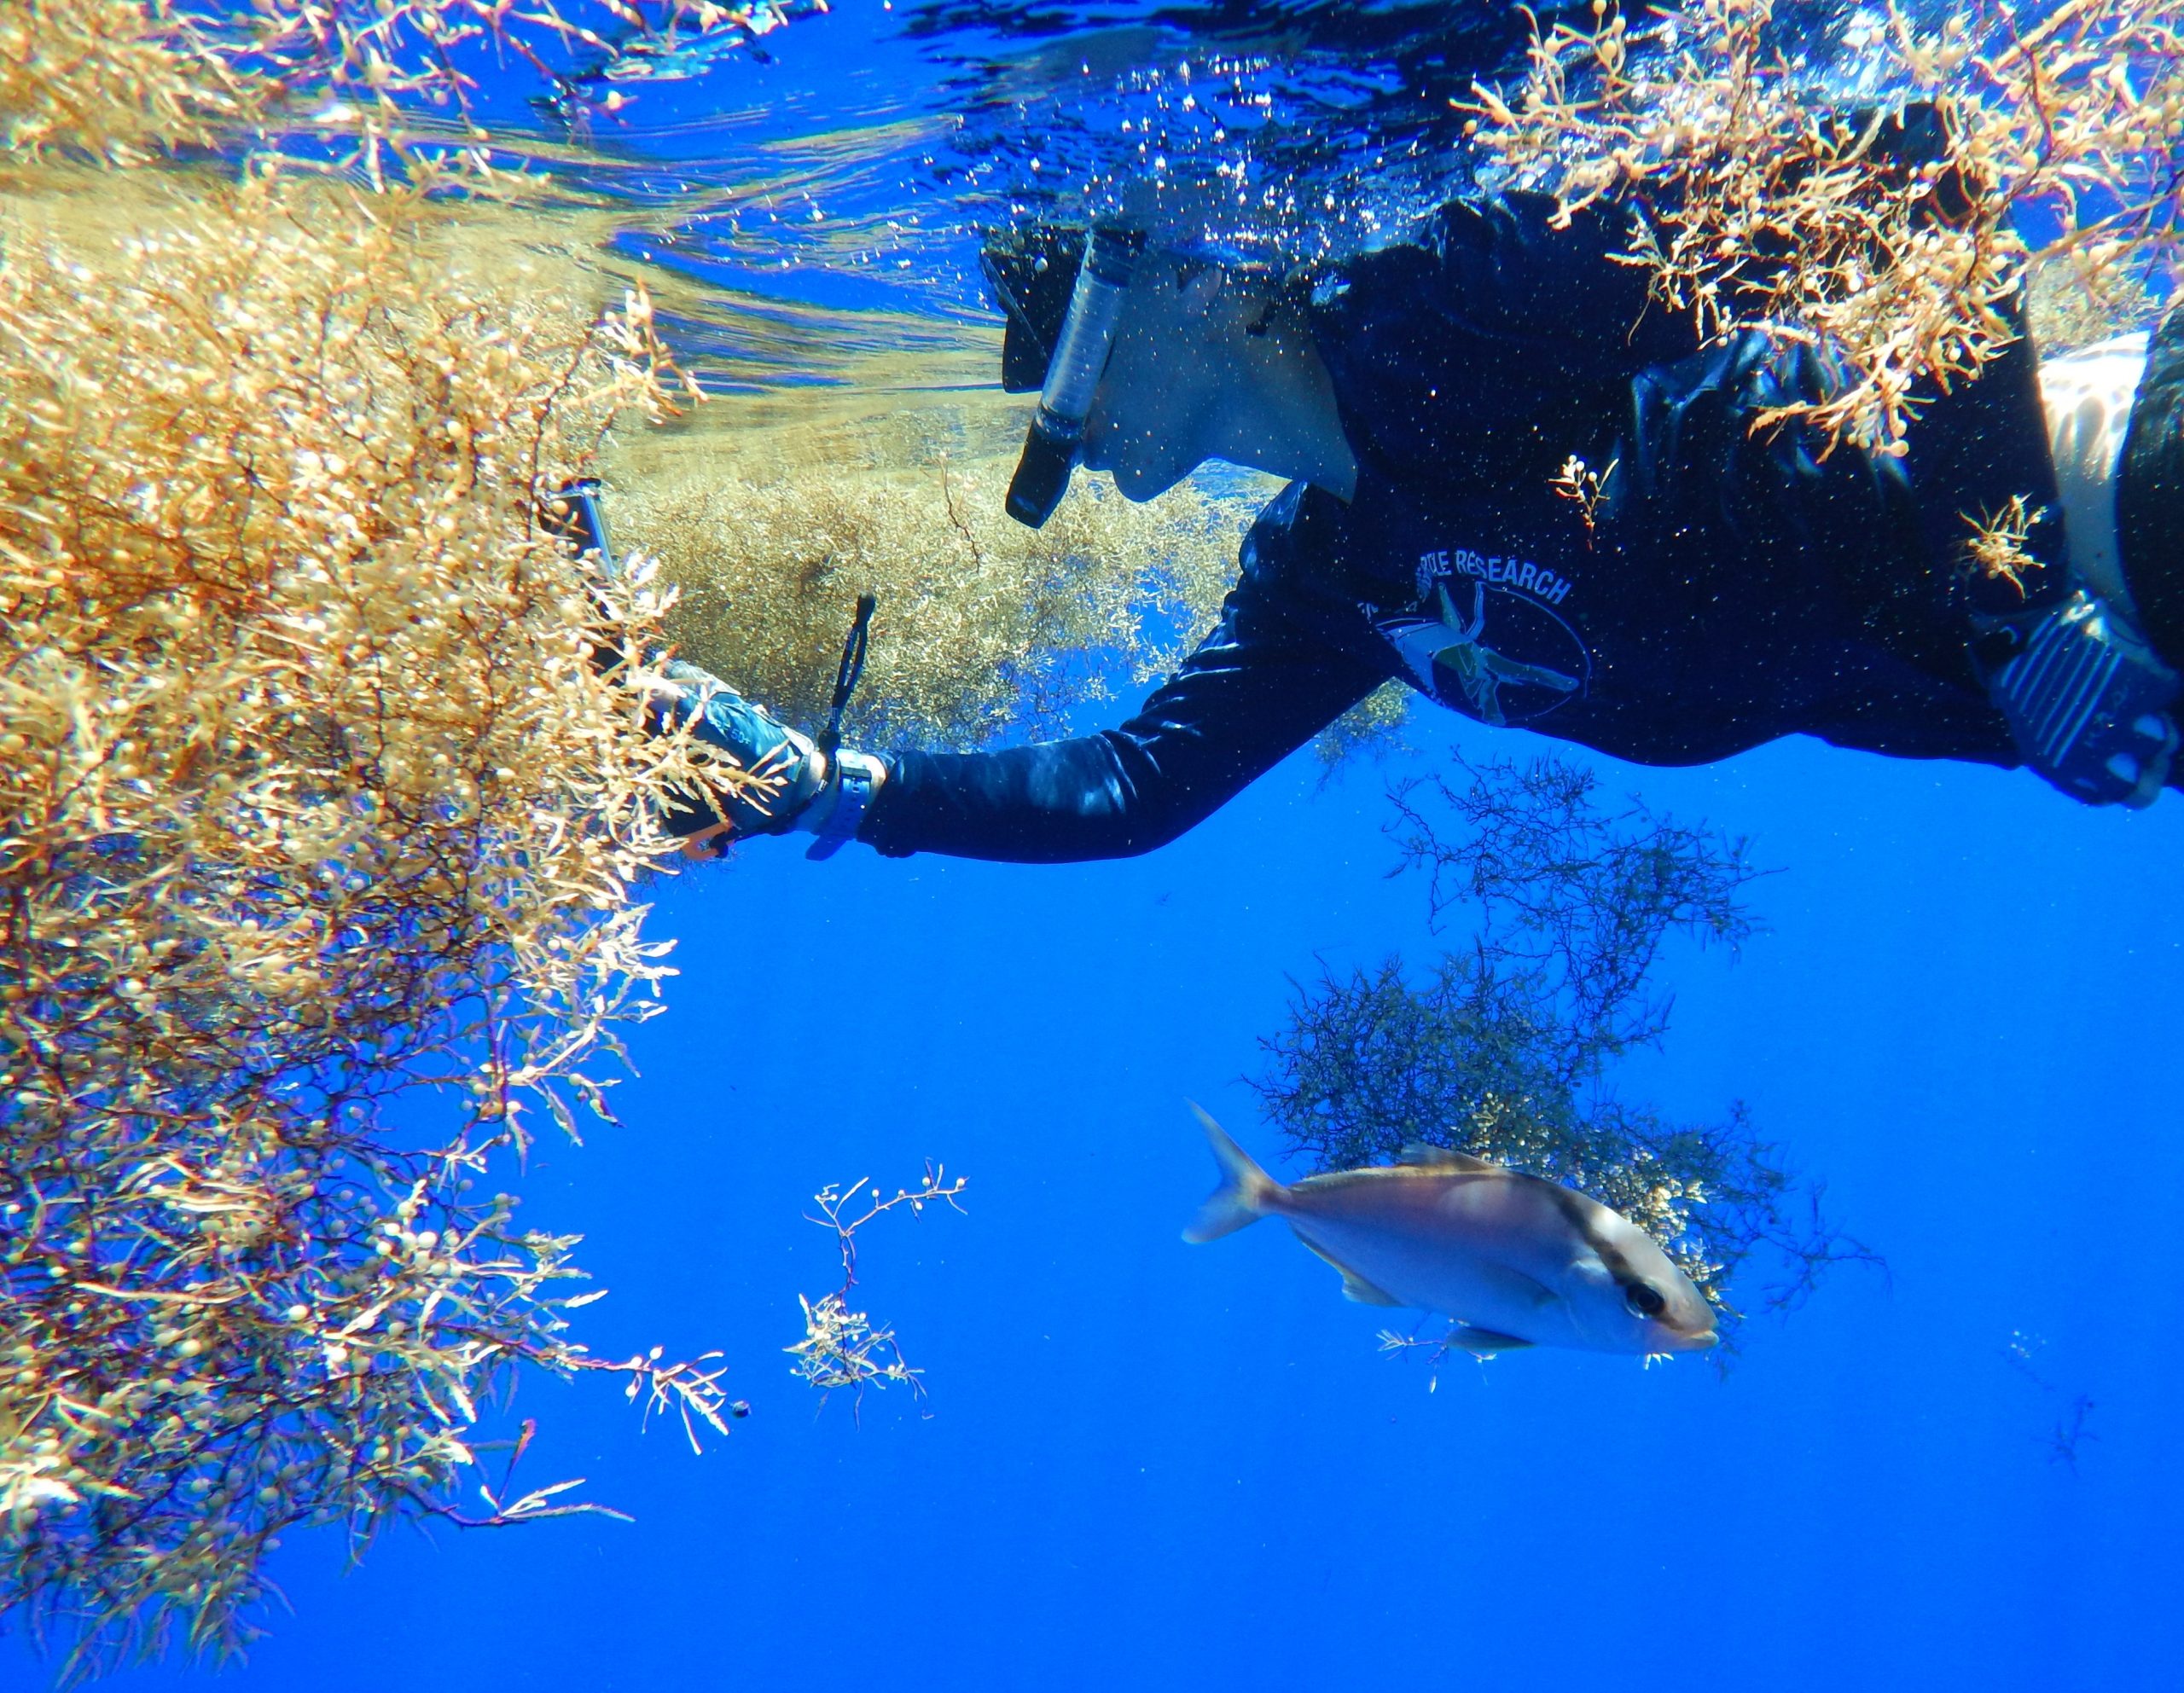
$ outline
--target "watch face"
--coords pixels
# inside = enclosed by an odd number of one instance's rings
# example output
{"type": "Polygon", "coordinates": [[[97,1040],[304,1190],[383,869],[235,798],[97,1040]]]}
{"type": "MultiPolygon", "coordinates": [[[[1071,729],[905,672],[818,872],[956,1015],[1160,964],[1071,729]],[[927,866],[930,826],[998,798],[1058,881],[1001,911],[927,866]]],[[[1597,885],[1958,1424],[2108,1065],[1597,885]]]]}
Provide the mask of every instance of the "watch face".
{"type": "Polygon", "coordinates": [[[1494,725],[1520,724],[1542,718],[1571,699],[1585,697],[1591,673],[1590,654],[1576,630],[1557,612],[1525,592],[1480,581],[1444,577],[1436,580],[1419,614],[1378,618],[1375,627],[1397,651],[1416,685],[1438,702],[1494,725]]]}

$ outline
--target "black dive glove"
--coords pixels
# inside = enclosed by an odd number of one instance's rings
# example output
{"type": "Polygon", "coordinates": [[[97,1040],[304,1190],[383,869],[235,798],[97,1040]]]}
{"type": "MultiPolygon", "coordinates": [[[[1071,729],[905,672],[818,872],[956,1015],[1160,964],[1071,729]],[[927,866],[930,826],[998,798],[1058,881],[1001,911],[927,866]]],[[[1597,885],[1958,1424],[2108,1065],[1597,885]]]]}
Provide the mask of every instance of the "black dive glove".
{"type": "Polygon", "coordinates": [[[2180,679],[2127,618],[2112,606],[2080,589],[2054,607],[2000,621],[1975,649],[1989,687],[2028,763],[2053,785],[2088,804],[2150,805],[2166,780],[2180,737],[2170,710],[2180,693],[2180,679]]]}

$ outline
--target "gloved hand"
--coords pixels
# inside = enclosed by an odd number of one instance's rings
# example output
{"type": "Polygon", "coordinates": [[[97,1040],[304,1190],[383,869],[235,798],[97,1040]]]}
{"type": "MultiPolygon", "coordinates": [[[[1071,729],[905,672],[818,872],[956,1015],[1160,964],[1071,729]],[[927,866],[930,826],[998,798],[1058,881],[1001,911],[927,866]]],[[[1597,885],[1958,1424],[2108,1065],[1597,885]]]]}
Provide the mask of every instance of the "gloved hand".
{"type": "Polygon", "coordinates": [[[686,796],[662,820],[670,834],[700,838],[717,853],[741,837],[801,830],[819,836],[807,856],[826,858],[850,838],[886,776],[884,763],[868,755],[843,747],[830,758],[813,741],[698,666],[674,659],[663,668],[667,684],[652,701],[659,728],[667,729],[688,722],[696,739],[728,754],[741,768],[767,780],[765,792],[720,790],[686,796]]]}
{"type": "MultiPolygon", "coordinates": [[[[884,762],[867,754],[834,745],[833,755],[699,666],[675,659],[663,666],[664,681],[648,703],[648,724],[656,733],[690,723],[696,739],[728,754],[740,769],[763,779],[764,789],[720,788],[681,794],[662,820],[668,832],[717,854],[740,837],[802,830],[819,837],[806,855],[824,859],[851,838],[887,775],[884,762]]],[[[582,478],[561,485],[539,508],[540,525],[610,576],[620,571],[609,543],[596,478],[582,478]]],[[[832,745],[838,737],[840,716],[863,665],[866,634],[875,601],[862,595],[836,682],[833,716],[823,739],[832,745]]],[[[593,662],[602,673],[636,658],[603,638],[594,646],[593,662]]]]}
{"type": "Polygon", "coordinates": [[[2056,606],[1997,625],[1976,648],[1990,690],[2027,762],[2051,783],[2088,804],[2122,803],[2136,808],[2151,804],[2167,779],[2180,737],[2169,709],[2180,693],[2180,679],[2122,614],[2081,589],[2056,606]]]}

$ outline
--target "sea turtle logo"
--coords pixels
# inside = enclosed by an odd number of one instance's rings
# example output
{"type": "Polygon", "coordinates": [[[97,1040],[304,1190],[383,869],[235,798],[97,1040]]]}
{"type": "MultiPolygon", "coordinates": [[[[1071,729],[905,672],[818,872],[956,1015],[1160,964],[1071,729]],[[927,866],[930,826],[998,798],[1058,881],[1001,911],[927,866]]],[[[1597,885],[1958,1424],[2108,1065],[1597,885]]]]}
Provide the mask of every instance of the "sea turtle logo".
{"type": "Polygon", "coordinates": [[[1449,578],[1438,581],[1420,614],[1380,619],[1378,629],[1395,649],[1419,687],[1439,702],[1497,726],[1534,721],[1586,691],[1591,660],[1583,642],[1563,618],[1528,596],[1476,581],[1469,582],[1470,613],[1460,614],[1451,596],[1449,578]]]}

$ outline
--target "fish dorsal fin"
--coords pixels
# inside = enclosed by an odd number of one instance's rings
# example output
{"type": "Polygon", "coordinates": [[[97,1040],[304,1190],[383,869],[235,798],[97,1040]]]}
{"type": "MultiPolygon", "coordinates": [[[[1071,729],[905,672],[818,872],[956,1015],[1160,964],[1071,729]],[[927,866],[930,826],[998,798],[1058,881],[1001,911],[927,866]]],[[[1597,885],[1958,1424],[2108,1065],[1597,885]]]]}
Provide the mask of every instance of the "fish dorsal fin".
{"type": "Polygon", "coordinates": [[[1387,1307],[1399,1307],[1404,1302],[1363,1278],[1320,1245],[1300,1234],[1299,1238],[1309,1249],[1339,1273],[1345,1296],[1356,1303],[1387,1307]]]}
{"type": "Polygon", "coordinates": [[[1450,1148],[1421,1141],[1413,1141],[1403,1145],[1397,1160],[1401,1165],[1427,1168],[1438,1168],[1470,1174],[1504,1173],[1505,1167],[1450,1148]]]}
{"type": "Polygon", "coordinates": [[[1531,1348],[1532,1342],[1494,1331],[1459,1324],[1449,1336],[1449,1343],[1481,1358],[1502,1352],[1531,1348]]]}

